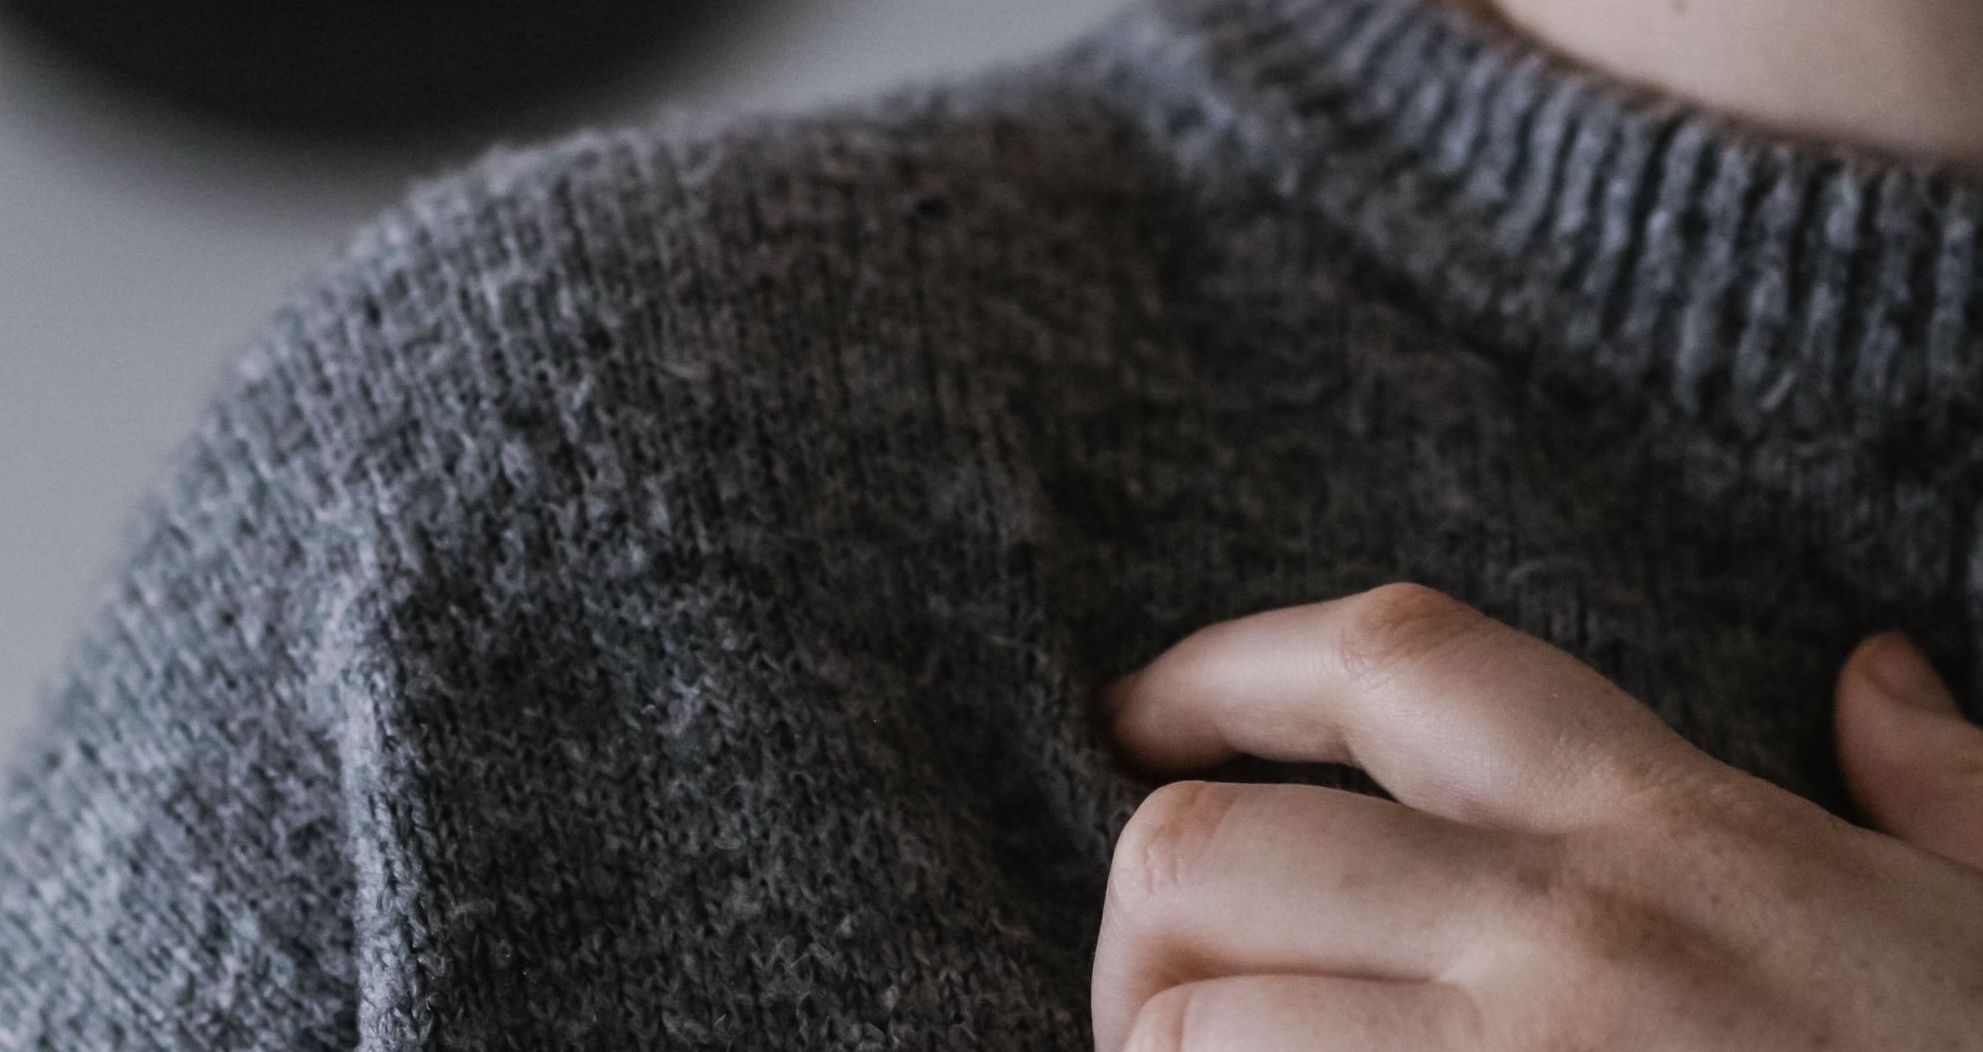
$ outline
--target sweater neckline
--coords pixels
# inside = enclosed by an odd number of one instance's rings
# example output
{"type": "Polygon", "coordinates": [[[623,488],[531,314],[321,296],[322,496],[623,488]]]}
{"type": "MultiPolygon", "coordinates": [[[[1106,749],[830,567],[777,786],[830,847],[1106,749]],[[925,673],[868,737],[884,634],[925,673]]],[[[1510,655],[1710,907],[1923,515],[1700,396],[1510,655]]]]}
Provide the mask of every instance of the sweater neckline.
{"type": "Polygon", "coordinates": [[[1789,432],[1836,439],[1961,437],[1983,416],[1983,349],[1977,346],[1983,296],[1983,182],[1943,168],[1774,136],[1579,68],[1471,11],[1437,0],[1161,0],[1124,18],[1141,84],[1161,97],[1167,134],[1179,136],[1185,163],[1240,160],[1278,194],[1340,229],[1451,328],[1552,388],[1644,399],[1742,435],[1789,432]]]}

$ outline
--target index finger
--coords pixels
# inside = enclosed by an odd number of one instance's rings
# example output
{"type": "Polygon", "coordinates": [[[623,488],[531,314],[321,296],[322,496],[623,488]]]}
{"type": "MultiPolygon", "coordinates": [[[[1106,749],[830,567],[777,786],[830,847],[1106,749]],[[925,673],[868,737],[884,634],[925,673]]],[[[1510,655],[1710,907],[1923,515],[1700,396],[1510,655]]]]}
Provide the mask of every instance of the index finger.
{"type": "Polygon", "coordinates": [[[1594,670],[1542,641],[1508,627],[1436,591],[1415,585],[1388,585],[1359,595],[1260,613],[1200,629],[1111,690],[1115,735],[1132,759],[1162,771],[1201,769],[1241,753],[1282,761],[1347,763],[1362,767],[1404,804],[1451,818],[1517,827],[1569,826],[1594,817],[1685,766],[1710,762],[1635,700],[1594,670]]]}

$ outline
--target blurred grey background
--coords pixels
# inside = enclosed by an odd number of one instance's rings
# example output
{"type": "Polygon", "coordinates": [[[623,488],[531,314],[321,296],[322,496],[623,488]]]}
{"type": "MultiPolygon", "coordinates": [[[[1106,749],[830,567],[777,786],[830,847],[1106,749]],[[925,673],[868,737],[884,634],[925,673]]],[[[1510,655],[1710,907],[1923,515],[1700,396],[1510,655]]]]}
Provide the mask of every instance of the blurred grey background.
{"type": "Polygon", "coordinates": [[[472,158],[490,141],[530,142],[567,127],[629,122],[664,104],[720,110],[795,107],[865,93],[908,78],[967,70],[1050,47],[1098,21],[1118,0],[752,0],[728,5],[697,33],[692,51],[671,53],[584,95],[518,113],[499,125],[433,136],[418,146],[362,153],[279,144],[195,121],[98,84],[0,25],[0,755],[7,752],[31,721],[36,690],[54,669],[117,552],[118,534],[219,372],[285,290],[359,222],[400,194],[409,182],[472,158]]]}

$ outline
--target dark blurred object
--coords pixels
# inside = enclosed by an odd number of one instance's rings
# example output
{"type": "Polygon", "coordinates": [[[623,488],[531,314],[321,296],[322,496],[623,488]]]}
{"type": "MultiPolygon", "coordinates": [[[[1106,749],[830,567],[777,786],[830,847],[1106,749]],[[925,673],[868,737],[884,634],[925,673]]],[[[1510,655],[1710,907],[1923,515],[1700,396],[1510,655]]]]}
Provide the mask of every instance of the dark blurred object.
{"type": "Polygon", "coordinates": [[[154,97],[243,123],[309,135],[344,137],[389,136],[519,105],[658,49],[670,31],[682,29],[699,0],[164,0],[0,0],[26,25],[61,47],[154,97]]]}

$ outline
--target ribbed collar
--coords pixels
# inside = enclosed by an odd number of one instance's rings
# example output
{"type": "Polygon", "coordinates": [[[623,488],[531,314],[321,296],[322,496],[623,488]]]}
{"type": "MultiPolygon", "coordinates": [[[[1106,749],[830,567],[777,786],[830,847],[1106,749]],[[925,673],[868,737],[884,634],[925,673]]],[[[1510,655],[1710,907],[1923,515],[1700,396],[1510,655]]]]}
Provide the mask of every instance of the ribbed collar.
{"type": "Polygon", "coordinates": [[[1574,68],[1504,29],[1440,0],[1162,0],[1128,14],[1110,31],[1134,56],[1137,80],[1161,98],[1166,128],[1190,163],[1243,163],[1300,209],[1336,226],[1445,324],[1544,382],[1566,383],[1593,394],[1645,399],[1736,432],[1971,442],[1983,417],[1983,348],[1978,347],[1983,183],[1946,172],[1769,136],[1574,68]]]}

